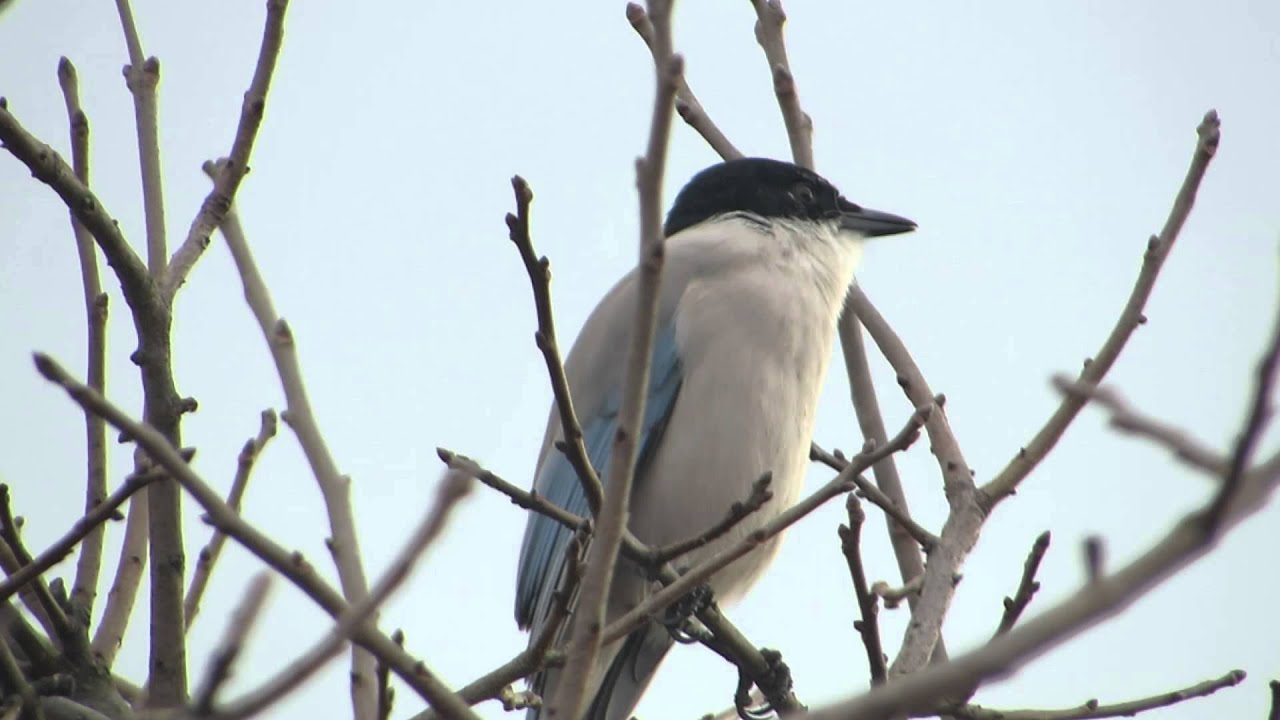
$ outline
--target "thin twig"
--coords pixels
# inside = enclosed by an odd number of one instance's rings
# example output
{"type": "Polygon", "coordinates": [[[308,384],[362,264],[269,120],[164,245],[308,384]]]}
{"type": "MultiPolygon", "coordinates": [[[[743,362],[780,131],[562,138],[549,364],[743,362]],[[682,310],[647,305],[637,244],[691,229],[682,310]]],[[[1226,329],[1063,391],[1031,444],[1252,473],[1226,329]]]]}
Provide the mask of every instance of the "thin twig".
{"type": "Polygon", "coordinates": [[[204,680],[191,699],[192,713],[197,716],[208,715],[212,710],[217,693],[230,678],[235,663],[264,606],[271,579],[269,572],[261,571],[251,580],[238,606],[232,614],[219,647],[215,651],[206,670],[204,680]]]}
{"type": "Polygon", "coordinates": [[[1211,533],[1215,533],[1227,508],[1239,491],[1243,478],[1263,433],[1274,413],[1272,396],[1277,372],[1280,367],[1280,312],[1276,312],[1272,337],[1257,367],[1255,387],[1248,415],[1231,452],[1230,459],[1221,486],[1205,516],[1205,522],[1211,533]]]}
{"type": "MultiPolygon", "coordinates": [[[[255,462],[265,446],[277,431],[277,416],[273,409],[262,411],[259,431],[256,436],[247,440],[238,457],[236,470],[226,503],[232,510],[238,512],[255,462]]],[[[184,600],[184,617],[189,631],[200,608],[200,602],[226,539],[225,533],[215,530],[209,541],[199,554],[196,568],[184,600]]]]}
{"type": "Polygon", "coordinates": [[[571,529],[582,529],[590,527],[590,521],[568,511],[538,495],[523,490],[481,466],[472,459],[443,448],[437,448],[437,453],[441,460],[452,469],[465,473],[489,487],[494,489],[508,497],[512,503],[524,509],[539,513],[556,521],[571,529]]]}
{"type": "Polygon", "coordinates": [[[698,535],[683,541],[678,541],[664,547],[655,549],[651,562],[655,565],[666,563],[707,545],[723,536],[752,514],[762,508],[774,495],[769,489],[772,479],[772,472],[767,472],[752,484],[751,492],[744,501],[734,501],[723,519],[698,535]]]}
{"type": "Polygon", "coordinates": [[[846,469],[812,494],[784,511],[760,528],[681,574],[678,579],[664,587],[618,619],[610,623],[603,633],[603,642],[607,643],[621,638],[640,627],[651,618],[687,594],[714,574],[780,533],[831,499],[852,490],[856,487],[850,478],[873,465],[885,455],[905,450],[919,437],[919,431],[934,411],[934,406],[930,404],[917,408],[897,436],[886,445],[858,455],[851,459],[846,469]]]}
{"type": "Polygon", "coordinates": [[[923,581],[923,576],[918,576],[900,586],[895,587],[884,581],[875,581],[870,588],[871,594],[883,601],[886,609],[896,609],[903,601],[919,595],[923,581]]]}
{"type": "Polygon", "coordinates": [[[130,502],[124,535],[111,588],[108,593],[103,613],[90,644],[90,651],[93,657],[106,668],[110,669],[122,645],[141,582],[148,555],[147,531],[149,518],[148,505],[144,498],[138,498],[138,502],[130,502]]]}
{"type": "Polygon", "coordinates": [[[648,10],[654,28],[652,52],[655,66],[655,91],[649,138],[645,155],[636,164],[640,224],[635,313],[632,337],[626,363],[616,430],[613,439],[602,509],[597,518],[597,531],[591,545],[575,614],[570,620],[568,658],[562,679],[548,707],[550,717],[577,717],[586,705],[586,691],[602,641],[606,609],[616,558],[625,533],[640,430],[645,408],[657,314],[658,292],[665,251],[662,229],[662,187],[676,91],[683,68],[682,58],[672,53],[671,0],[650,0],[648,10]]]}
{"type": "Polygon", "coordinates": [[[1199,470],[1219,479],[1227,474],[1226,462],[1220,454],[1183,431],[1155,418],[1142,414],[1125,401],[1118,392],[1105,386],[1082,383],[1065,375],[1055,375],[1050,381],[1059,392],[1078,394],[1093,403],[1101,406],[1110,412],[1109,425],[1121,432],[1149,439],[1168,450],[1178,459],[1199,470]]]}
{"type": "Polygon", "coordinates": [[[790,68],[783,32],[786,16],[780,0],[751,0],[757,15],[755,34],[768,62],[779,107],[781,111],[795,164],[814,170],[812,138],[813,127],[811,118],[801,108],[793,74],[790,68]]]}
{"type": "Polygon", "coordinates": [[[78,543],[115,516],[120,505],[160,476],[155,473],[132,474],[116,491],[75,522],[71,528],[37,557],[27,563],[18,571],[0,583],[0,602],[5,601],[27,583],[54,566],[69,554],[78,543]]]}
{"type": "Polygon", "coordinates": [[[1046,530],[1037,537],[1025,561],[1022,575],[1015,594],[1011,597],[1005,597],[1003,603],[1004,609],[998,626],[994,634],[997,637],[1011,630],[1040,587],[1040,583],[1035,579],[1040,565],[1051,543],[1051,533],[1046,530]]]}
{"type": "Polygon", "coordinates": [[[1268,716],[1268,720],[1280,720],[1280,681],[1275,680],[1271,680],[1268,685],[1270,690],[1271,700],[1270,710],[1268,716]]]}
{"type": "Polygon", "coordinates": [[[1241,670],[1234,670],[1220,677],[1202,682],[1184,688],[1130,701],[1105,705],[1099,704],[1097,700],[1090,700],[1077,707],[1055,710],[1036,709],[1032,710],[1013,710],[993,709],[975,705],[960,705],[946,706],[941,710],[963,720],[1091,720],[1100,718],[1129,717],[1148,711],[1171,706],[1190,700],[1208,696],[1224,688],[1235,686],[1244,680],[1247,674],[1241,670]]]}
{"type": "Polygon", "coordinates": [[[257,61],[249,87],[244,96],[236,132],[228,156],[221,161],[213,188],[205,198],[189,229],[187,236],[168,262],[162,288],[165,299],[171,301],[210,242],[210,236],[230,208],[240,185],[249,170],[248,162],[264,115],[266,99],[283,40],[284,17],[289,0],[267,0],[265,24],[257,61]]]}
{"type": "MultiPolygon", "coordinates": [[[[93,239],[87,228],[77,219],[74,213],[70,214],[80,267],[86,315],[87,341],[86,345],[87,383],[100,393],[105,393],[105,337],[108,303],[108,296],[102,291],[93,239]]],[[[89,183],[89,123],[79,100],[77,75],[74,65],[64,56],[59,62],[57,74],[64,98],[70,129],[70,144],[73,170],[77,179],[87,187],[89,183]]],[[[83,540],[77,562],[76,574],[70,598],[73,607],[72,620],[87,629],[96,597],[101,565],[104,534],[102,526],[95,526],[83,540]]],[[[107,497],[105,423],[93,413],[85,413],[87,458],[85,512],[89,513],[107,497]]]]}
{"type": "Polygon", "coordinates": [[[367,624],[376,611],[408,577],[411,571],[434,541],[439,537],[456,505],[470,490],[472,478],[464,473],[448,470],[440,483],[434,503],[406,544],[368,594],[341,614],[332,630],[321,641],[260,687],[208,716],[220,720],[243,720],[261,712],[285,697],[341,652],[357,628],[367,624]]]}
{"type": "MultiPolygon", "coordinates": [[[[675,109],[682,119],[692,128],[701,135],[711,148],[725,160],[743,158],[743,153],[738,150],[711,119],[682,75],[678,81],[676,93],[675,109]]],[[[629,23],[649,48],[651,52],[655,51],[654,34],[654,27],[646,11],[638,3],[630,2],[626,5],[626,16],[629,23]]]]}
{"type": "Polygon", "coordinates": [[[868,659],[870,683],[876,685],[884,683],[887,677],[887,666],[879,634],[877,598],[868,589],[867,578],[861,555],[860,538],[865,515],[855,494],[850,494],[846,502],[846,509],[849,523],[838,527],[841,549],[848,566],[859,611],[860,619],[853,624],[859,633],[868,659]]]}
{"type": "MultiPolygon", "coordinates": [[[[1193,207],[1200,184],[1220,142],[1220,122],[1216,111],[1209,110],[1197,129],[1197,142],[1190,165],[1160,235],[1150,238],[1143,259],[1142,268],[1123,310],[1102,346],[1084,367],[1078,379],[1081,384],[1096,385],[1103,380],[1137,327],[1145,322],[1144,309],[1163,265],[1178,238],[1180,232],[1193,207]]],[[[984,502],[990,509],[1013,493],[1027,476],[1052,450],[1086,402],[1086,398],[1076,395],[1068,395],[1028,444],[1017,453],[1000,473],[980,489],[984,502]]]]}
{"type": "MultiPolygon", "coordinates": [[[[242,230],[236,210],[233,205],[227,211],[220,226],[242,281],[245,299],[259,324],[272,356],[286,399],[287,408],[282,417],[294,432],[310,465],[324,500],[331,532],[330,548],[346,602],[357,603],[368,594],[368,586],[360,554],[350,493],[350,478],[340,473],[320,429],[303,381],[295,340],[289,325],[277,315],[267,286],[260,275],[242,230]]],[[[376,715],[375,663],[371,654],[359,648],[353,648],[351,676],[351,692],[357,720],[368,720],[376,715]]],[[[216,166],[206,162],[206,173],[213,173],[216,166]]]]}
{"type": "Polygon", "coordinates": [[[505,215],[510,239],[517,248],[531,283],[538,325],[535,340],[546,365],[560,418],[563,437],[566,447],[565,455],[577,475],[593,517],[599,514],[603,500],[603,486],[590,460],[584,441],[582,428],[575,411],[556,336],[550,293],[550,267],[547,257],[539,257],[533,247],[529,224],[529,209],[533,196],[530,187],[523,178],[516,176],[511,179],[516,201],[517,213],[505,215]]]}
{"type": "MultiPolygon", "coordinates": [[[[79,635],[70,624],[63,608],[55,599],[39,570],[29,574],[23,582],[14,585],[13,590],[29,588],[36,601],[52,635],[64,647],[76,645],[79,635]]],[[[8,571],[13,575],[18,575],[23,568],[34,566],[34,561],[21,537],[17,518],[13,514],[9,489],[8,485],[0,484],[0,537],[12,553],[12,560],[16,561],[17,567],[8,571]]],[[[5,599],[13,593],[11,591],[0,599],[5,599]]]]}
{"type": "MultiPolygon", "coordinates": [[[[938,543],[938,538],[917,523],[882,490],[858,475],[853,478],[860,495],[881,509],[892,520],[888,524],[899,528],[911,542],[910,552],[918,559],[922,549],[926,554],[938,543]]],[[[825,450],[815,443],[811,443],[810,459],[820,462],[838,472],[847,467],[848,461],[825,450]]],[[[888,456],[875,465],[873,469],[882,467],[893,456],[888,456]]]]}
{"type": "Polygon", "coordinates": [[[36,720],[45,720],[38,695],[27,681],[14,655],[6,642],[0,640],[0,673],[6,693],[16,694],[20,699],[22,712],[21,717],[36,720]]]}
{"type": "MultiPolygon", "coordinates": [[[[37,369],[46,379],[58,385],[79,405],[101,415],[109,423],[131,438],[194,498],[207,514],[209,522],[220,529],[291,582],[334,619],[338,618],[350,608],[339,593],[321,579],[300,554],[285,550],[230,509],[214,491],[199,476],[180,453],[155,428],[135,420],[85,385],[76,381],[48,355],[37,353],[33,356],[37,369]]],[[[385,635],[378,631],[371,621],[353,629],[352,640],[370,653],[385,661],[402,680],[429,703],[465,720],[478,720],[477,716],[420,661],[412,657],[385,635]]]]}

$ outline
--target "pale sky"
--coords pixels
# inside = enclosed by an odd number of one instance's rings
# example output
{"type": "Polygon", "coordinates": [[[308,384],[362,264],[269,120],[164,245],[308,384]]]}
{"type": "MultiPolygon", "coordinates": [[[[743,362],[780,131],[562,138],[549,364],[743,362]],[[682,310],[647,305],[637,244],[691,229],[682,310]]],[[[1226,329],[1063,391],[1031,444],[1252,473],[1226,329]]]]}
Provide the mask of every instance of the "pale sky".
{"type": "MultiPolygon", "coordinates": [[[[1131,289],[1148,235],[1159,230],[1185,171],[1204,110],[1221,112],[1224,137],[1193,214],[1163,273],[1141,327],[1108,380],[1134,404],[1221,448],[1234,439],[1276,304],[1280,198],[1280,4],[1267,0],[1034,3],[792,3],[787,38],[802,100],[815,121],[817,166],[854,201],[916,219],[919,232],[869,245],[859,281],[904,339],[935,390],[947,394],[949,419],[980,482],[999,470],[1055,407],[1049,375],[1074,370],[1099,346],[1131,289]]],[[[516,484],[528,484],[550,401],[526,277],[503,224],[515,172],[532,183],[535,245],[552,260],[556,314],[566,347],[597,299],[634,263],[637,232],[632,159],[643,150],[651,102],[651,59],[616,2],[294,4],[261,135],[238,199],[247,234],[279,310],[295,330],[311,399],[340,468],[350,475],[368,574],[377,576],[424,512],[440,475],[436,445],[471,455],[516,484]]],[[[1275,504],[1227,538],[1216,552],[1117,617],[976,696],[993,707],[1063,707],[1094,698],[1110,703],[1181,687],[1240,668],[1250,673],[1242,686],[1156,714],[1156,718],[1264,717],[1268,679],[1280,678],[1275,557],[1280,511],[1275,504]]],[[[74,521],[83,500],[83,428],[78,408],[34,373],[29,353],[47,351],[83,377],[85,336],[79,272],[65,207],[7,153],[0,163],[0,479],[10,485],[32,549],[42,549],[74,521]]],[[[1086,411],[1035,475],[992,516],[968,564],[944,633],[953,654],[986,641],[1038,532],[1054,531],[1032,615],[1080,587],[1082,538],[1101,535],[1113,567],[1141,552],[1214,489],[1156,447],[1111,433],[1101,412],[1086,411]]],[[[65,153],[68,133],[54,68],[64,53],[77,65],[92,134],[93,187],[138,249],[144,240],[132,105],[119,71],[126,56],[113,2],[24,0],[0,14],[0,93],[27,128],[65,153]]],[[[199,163],[227,151],[260,40],[264,2],[170,3],[148,0],[134,5],[145,51],[161,58],[160,117],[170,242],[181,238],[208,187],[199,163]]],[[[456,687],[506,661],[526,643],[511,617],[516,559],[525,516],[502,497],[479,488],[454,516],[449,532],[383,614],[383,628],[404,628],[410,650],[456,687]]],[[[179,298],[174,346],[178,389],[201,403],[183,427],[204,478],[224,489],[261,410],[284,400],[222,240],[216,239],[179,298]]],[[[835,502],[792,530],[774,567],[730,617],[753,642],[782,650],[802,700],[815,706],[866,688],[866,660],[852,623],[858,614],[835,531],[844,510],[835,502]]],[[[783,157],[789,152],[747,2],[690,0],[677,7],[677,39],[693,89],[730,138],[747,153],[783,157]]],[[[332,579],[321,498],[293,437],[284,427],[259,463],[244,512],[282,545],[298,549],[332,579]]],[[[676,648],[636,713],[647,720],[697,717],[731,703],[735,671],[702,647],[676,648]]],[[[330,622],[286,583],[278,582],[231,690],[252,688],[327,631],[330,622]]],[[[191,675],[197,680],[257,562],[233,547],[222,560],[191,638],[191,675]]],[[[129,314],[104,263],[104,283],[111,291],[108,394],[126,409],[140,408],[129,314]]],[[[348,713],[345,658],[271,712],[272,717],[337,717],[348,713]]],[[[936,466],[923,442],[898,460],[916,516],[937,531],[946,511],[936,466]]],[[[853,452],[861,443],[838,358],[825,389],[815,440],[853,452]]],[[[677,120],[666,196],[717,157],[677,120]]],[[[870,508],[865,550],[872,579],[898,580],[880,516],[870,508]]],[[[144,594],[117,669],[141,681],[146,659],[144,594]]],[[[911,411],[879,356],[872,359],[888,425],[896,429],[911,411]]],[[[886,650],[895,652],[907,619],[903,609],[880,614],[886,650]]],[[[187,502],[188,569],[209,534],[187,502]]],[[[129,449],[111,445],[112,483],[128,472],[129,449]]],[[[423,707],[402,687],[395,718],[423,707]]],[[[114,568],[120,525],[113,526],[104,575],[114,568]]],[[[505,717],[493,702],[478,709],[485,718],[505,717]]],[[[831,476],[815,466],[810,488],[831,476]]]]}

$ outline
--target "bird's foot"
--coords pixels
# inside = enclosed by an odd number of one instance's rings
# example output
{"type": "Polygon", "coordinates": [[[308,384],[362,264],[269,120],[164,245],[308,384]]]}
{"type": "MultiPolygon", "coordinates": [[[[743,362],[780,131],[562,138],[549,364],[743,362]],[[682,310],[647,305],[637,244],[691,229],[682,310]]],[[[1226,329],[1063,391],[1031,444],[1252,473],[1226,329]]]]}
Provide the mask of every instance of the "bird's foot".
{"type": "Polygon", "coordinates": [[[738,689],[734,697],[735,705],[740,720],[763,720],[779,716],[768,698],[784,698],[790,694],[793,686],[791,673],[780,652],[767,648],[761,648],[760,653],[769,668],[756,684],[765,699],[757,703],[750,692],[753,683],[745,673],[740,672],[738,689]]]}
{"type": "Polygon", "coordinates": [[[661,622],[668,630],[675,641],[684,644],[703,642],[711,637],[710,632],[695,617],[711,606],[714,601],[714,595],[709,585],[701,584],[674,604],[668,607],[661,622]]]}

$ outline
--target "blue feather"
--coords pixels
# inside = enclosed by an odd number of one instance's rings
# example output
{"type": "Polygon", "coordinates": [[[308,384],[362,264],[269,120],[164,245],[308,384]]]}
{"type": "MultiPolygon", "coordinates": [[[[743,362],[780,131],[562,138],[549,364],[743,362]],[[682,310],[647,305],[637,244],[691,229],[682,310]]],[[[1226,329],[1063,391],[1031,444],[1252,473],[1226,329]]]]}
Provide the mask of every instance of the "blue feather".
{"type": "MultiPolygon", "coordinates": [[[[551,607],[551,597],[558,586],[564,567],[565,549],[572,535],[570,530],[554,520],[538,514],[530,516],[520,557],[516,598],[516,618],[521,628],[540,625],[551,607]]],[[[675,335],[675,324],[673,319],[659,327],[654,342],[646,408],[641,429],[636,468],[636,485],[643,483],[643,471],[659,444],[682,384],[683,372],[675,335]]],[[[618,379],[597,406],[582,415],[584,441],[590,461],[602,479],[609,465],[620,410],[622,368],[617,368],[618,379]]],[[[563,454],[553,449],[546,458],[535,487],[541,487],[547,500],[575,514],[586,516],[590,510],[575,471],[563,454]]]]}

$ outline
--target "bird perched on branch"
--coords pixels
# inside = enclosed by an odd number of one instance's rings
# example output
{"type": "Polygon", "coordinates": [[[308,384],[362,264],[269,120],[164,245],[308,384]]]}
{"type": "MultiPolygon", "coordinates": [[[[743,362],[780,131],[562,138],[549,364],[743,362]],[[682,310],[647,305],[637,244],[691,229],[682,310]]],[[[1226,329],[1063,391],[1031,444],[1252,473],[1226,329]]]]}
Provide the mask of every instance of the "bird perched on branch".
{"type": "MultiPolygon", "coordinates": [[[[696,175],[679,193],[665,222],[666,245],[646,409],[639,437],[629,528],[643,542],[659,547],[695,537],[723,519],[732,504],[747,498],[756,479],[771,472],[773,498],[722,537],[673,561],[683,571],[765,523],[797,500],[803,482],[820,390],[827,371],[836,325],[866,238],[909,232],[917,226],[908,219],[854,205],[818,174],[787,162],[747,157],[717,164],[696,175]]],[[[634,271],[620,280],[591,313],[566,360],[565,370],[591,462],[601,476],[608,467],[618,420],[626,355],[632,335],[638,278],[634,271]]],[[[626,720],[674,641],[669,627],[656,621],[603,648],[588,685],[588,720],[626,720]]],[[[520,553],[515,608],[518,625],[536,632],[546,622],[564,572],[571,530],[542,515],[530,515],[520,553]]],[[[563,437],[560,417],[553,406],[536,469],[534,489],[542,497],[578,515],[589,515],[587,499],[568,459],[554,447],[563,437]]],[[[709,584],[717,600],[731,602],[747,591],[777,553],[776,537],[712,577],[709,584]]],[[[651,591],[647,570],[620,556],[606,608],[607,623],[639,604],[651,591]]],[[[560,671],[550,668],[532,678],[532,689],[545,699],[553,696],[560,671]]],[[[537,720],[543,710],[530,707],[528,720],[537,720]]]]}

